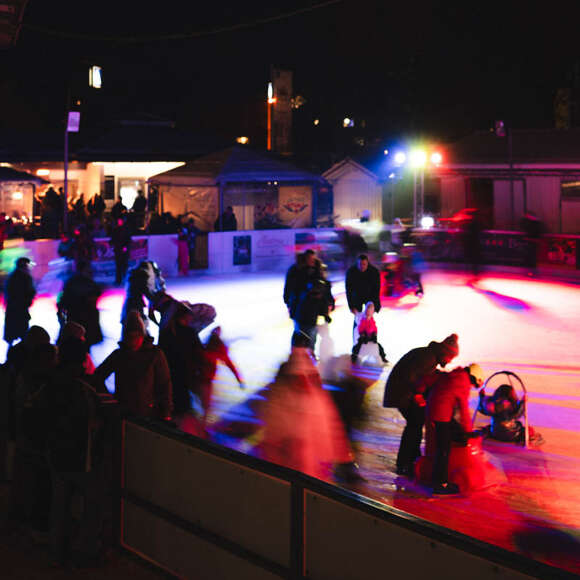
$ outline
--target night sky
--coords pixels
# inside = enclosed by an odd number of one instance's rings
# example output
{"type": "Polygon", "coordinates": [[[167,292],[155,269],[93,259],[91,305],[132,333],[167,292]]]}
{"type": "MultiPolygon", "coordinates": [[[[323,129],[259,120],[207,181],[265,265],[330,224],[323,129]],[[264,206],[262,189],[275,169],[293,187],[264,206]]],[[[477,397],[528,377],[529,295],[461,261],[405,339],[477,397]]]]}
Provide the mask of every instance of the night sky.
{"type": "Polygon", "coordinates": [[[400,135],[422,135],[446,141],[492,126],[495,119],[505,119],[515,127],[553,127],[553,100],[556,89],[572,85],[575,63],[580,62],[580,46],[577,40],[578,3],[482,2],[478,3],[392,2],[369,0],[270,2],[226,1],[201,3],[166,1],[149,8],[147,4],[130,0],[87,2],[29,0],[17,45],[0,53],[2,91],[0,127],[58,127],[62,123],[67,91],[83,98],[83,107],[90,107],[93,123],[106,123],[137,116],[168,119],[185,128],[221,134],[263,134],[264,100],[271,64],[294,71],[294,91],[307,99],[304,107],[294,113],[295,130],[311,126],[313,118],[321,118],[321,125],[337,127],[344,116],[366,121],[366,136],[378,140],[400,135]],[[102,65],[105,87],[98,95],[85,89],[89,63],[102,65]],[[283,17],[306,8],[314,9],[283,17]]]}

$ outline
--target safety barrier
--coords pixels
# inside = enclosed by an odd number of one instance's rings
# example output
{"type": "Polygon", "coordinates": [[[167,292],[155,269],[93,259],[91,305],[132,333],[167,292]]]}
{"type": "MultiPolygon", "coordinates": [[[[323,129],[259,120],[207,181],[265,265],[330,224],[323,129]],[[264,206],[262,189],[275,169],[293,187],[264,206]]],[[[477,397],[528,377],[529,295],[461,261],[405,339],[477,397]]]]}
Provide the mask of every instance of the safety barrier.
{"type": "Polygon", "coordinates": [[[381,576],[413,578],[479,579],[574,578],[571,574],[432,524],[398,510],[298,473],[179,432],[160,424],[143,420],[128,420],[122,425],[121,545],[179,578],[255,580],[281,579],[344,580],[381,576]]]}

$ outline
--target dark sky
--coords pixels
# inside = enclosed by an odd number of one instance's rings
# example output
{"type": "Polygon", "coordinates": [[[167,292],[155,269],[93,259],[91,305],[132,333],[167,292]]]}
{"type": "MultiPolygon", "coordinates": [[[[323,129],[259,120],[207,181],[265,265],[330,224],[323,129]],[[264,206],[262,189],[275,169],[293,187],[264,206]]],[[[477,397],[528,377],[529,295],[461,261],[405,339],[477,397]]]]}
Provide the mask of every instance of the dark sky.
{"type": "Polygon", "coordinates": [[[235,133],[261,124],[265,89],[271,64],[294,70],[294,91],[306,97],[306,105],[295,113],[295,122],[307,124],[316,116],[334,123],[346,115],[367,121],[367,131],[375,135],[421,133],[447,140],[492,125],[495,118],[507,119],[516,127],[551,127],[554,90],[570,85],[575,63],[580,61],[580,46],[577,40],[578,3],[478,2],[449,3],[412,1],[342,0],[299,14],[232,30],[199,35],[196,33],[251,23],[317,5],[320,1],[220,1],[203,3],[167,1],[150,5],[130,0],[87,2],[29,0],[17,46],[0,53],[2,75],[1,124],[55,125],[61,122],[67,85],[77,95],[86,82],[88,63],[100,64],[104,70],[105,87],[99,95],[89,94],[90,105],[101,109],[106,117],[125,118],[135,114],[155,115],[175,121],[179,126],[235,133]],[[190,38],[166,38],[180,33],[190,38]]]}

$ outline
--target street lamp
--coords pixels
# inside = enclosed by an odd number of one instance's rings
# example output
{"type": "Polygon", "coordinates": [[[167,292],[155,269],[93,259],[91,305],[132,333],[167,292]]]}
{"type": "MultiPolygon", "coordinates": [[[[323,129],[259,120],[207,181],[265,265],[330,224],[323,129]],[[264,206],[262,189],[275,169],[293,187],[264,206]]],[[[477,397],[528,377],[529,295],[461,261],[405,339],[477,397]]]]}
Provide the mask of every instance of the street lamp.
{"type": "Polygon", "coordinates": [[[272,82],[269,81],[267,91],[267,149],[269,152],[272,148],[272,107],[276,102],[276,97],[274,97],[273,88],[272,82]]]}

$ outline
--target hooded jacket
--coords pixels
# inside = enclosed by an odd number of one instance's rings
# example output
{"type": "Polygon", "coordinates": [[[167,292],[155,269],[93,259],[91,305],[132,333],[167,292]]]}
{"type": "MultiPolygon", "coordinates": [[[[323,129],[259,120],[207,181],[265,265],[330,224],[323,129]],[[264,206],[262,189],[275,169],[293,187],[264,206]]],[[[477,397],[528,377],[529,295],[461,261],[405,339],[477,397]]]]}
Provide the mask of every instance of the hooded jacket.
{"type": "Polygon", "coordinates": [[[414,394],[425,392],[437,378],[436,367],[445,355],[451,355],[455,356],[458,354],[457,335],[451,335],[441,342],[431,341],[428,346],[412,349],[399,360],[393,368],[386,382],[383,405],[385,407],[407,408],[410,404],[414,394]]]}

